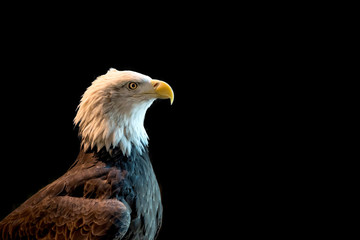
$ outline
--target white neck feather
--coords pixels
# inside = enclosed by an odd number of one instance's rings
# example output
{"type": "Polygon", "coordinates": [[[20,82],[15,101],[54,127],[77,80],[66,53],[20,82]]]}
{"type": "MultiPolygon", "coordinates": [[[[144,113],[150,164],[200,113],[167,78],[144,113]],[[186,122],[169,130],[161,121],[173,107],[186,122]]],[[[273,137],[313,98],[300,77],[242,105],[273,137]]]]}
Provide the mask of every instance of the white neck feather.
{"type": "Polygon", "coordinates": [[[84,94],[78,107],[78,111],[74,120],[74,124],[79,126],[79,134],[82,138],[81,144],[84,150],[92,149],[96,146],[98,151],[105,146],[107,150],[118,146],[124,154],[129,156],[133,148],[142,153],[148,144],[148,136],[144,127],[144,120],[146,111],[155,100],[144,101],[137,103],[135,107],[133,106],[135,103],[130,101],[120,101],[114,100],[115,90],[111,88],[111,82],[107,81],[100,76],[87,90],[84,94]]]}

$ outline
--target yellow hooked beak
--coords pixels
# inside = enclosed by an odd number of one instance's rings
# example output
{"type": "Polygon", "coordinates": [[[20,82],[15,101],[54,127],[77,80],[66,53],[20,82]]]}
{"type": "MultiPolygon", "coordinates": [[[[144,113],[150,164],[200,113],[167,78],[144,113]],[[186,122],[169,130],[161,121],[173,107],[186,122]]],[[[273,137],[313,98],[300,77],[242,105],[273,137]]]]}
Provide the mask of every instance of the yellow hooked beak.
{"type": "Polygon", "coordinates": [[[162,99],[170,99],[170,103],[172,104],[174,99],[174,94],[172,89],[170,86],[170,85],[163,81],[153,79],[152,81],[151,79],[151,83],[154,88],[156,97],[162,99]]]}

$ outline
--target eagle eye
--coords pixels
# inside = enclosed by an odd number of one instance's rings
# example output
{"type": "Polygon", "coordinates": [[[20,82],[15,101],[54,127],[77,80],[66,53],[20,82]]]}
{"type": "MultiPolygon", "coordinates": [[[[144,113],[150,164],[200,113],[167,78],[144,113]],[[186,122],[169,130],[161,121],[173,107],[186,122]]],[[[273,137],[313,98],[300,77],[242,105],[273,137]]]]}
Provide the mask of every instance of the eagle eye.
{"type": "Polygon", "coordinates": [[[132,82],[131,81],[128,85],[128,89],[133,90],[134,90],[138,87],[138,83],[132,82]]]}

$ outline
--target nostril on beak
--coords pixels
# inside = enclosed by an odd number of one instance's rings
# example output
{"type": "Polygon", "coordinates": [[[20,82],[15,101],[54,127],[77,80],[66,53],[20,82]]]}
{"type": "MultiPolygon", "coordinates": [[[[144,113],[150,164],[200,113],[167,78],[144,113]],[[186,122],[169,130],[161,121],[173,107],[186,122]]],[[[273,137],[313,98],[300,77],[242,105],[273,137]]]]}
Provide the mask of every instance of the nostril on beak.
{"type": "Polygon", "coordinates": [[[154,89],[155,87],[156,89],[159,84],[159,82],[157,82],[153,85],[154,89]]]}

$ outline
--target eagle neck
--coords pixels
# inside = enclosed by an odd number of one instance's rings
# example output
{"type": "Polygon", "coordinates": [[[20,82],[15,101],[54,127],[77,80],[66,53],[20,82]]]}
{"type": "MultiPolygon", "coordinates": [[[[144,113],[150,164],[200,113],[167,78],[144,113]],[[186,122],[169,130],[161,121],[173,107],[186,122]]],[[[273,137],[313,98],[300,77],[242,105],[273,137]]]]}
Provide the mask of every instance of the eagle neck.
{"type": "Polygon", "coordinates": [[[97,165],[103,163],[104,166],[111,167],[124,168],[121,166],[125,164],[129,165],[134,164],[138,165],[140,160],[143,162],[147,162],[151,164],[148,155],[148,151],[146,147],[145,150],[141,151],[134,150],[130,155],[124,154],[119,147],[113,148],[108,151],[104,146],[103,148],[98,151],[96,148],[91,150],[89,149],[87,150],[81,149],[78,156],[76,161],[73,166],[90,166],[95,164],[97,165]]]}
{"type": "Polygon", "coordinates": [[[108,151],[105,147],[100,150],[93,153],[95,158],[103,162],[108,166],[120,167],[122,163],[127,163],[138,162],[139,158],[141,160],[143,155],[147,155],[147,148],[145,151],[141,151],[133,150],[130,155],[123,153],[119,147],[113,148],[108,151]]]}

